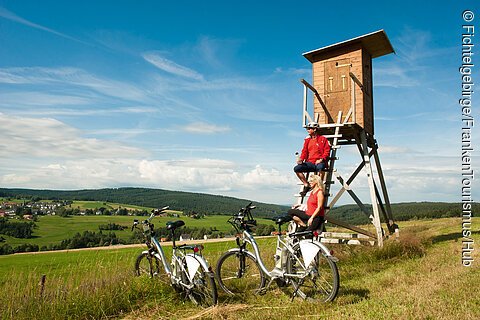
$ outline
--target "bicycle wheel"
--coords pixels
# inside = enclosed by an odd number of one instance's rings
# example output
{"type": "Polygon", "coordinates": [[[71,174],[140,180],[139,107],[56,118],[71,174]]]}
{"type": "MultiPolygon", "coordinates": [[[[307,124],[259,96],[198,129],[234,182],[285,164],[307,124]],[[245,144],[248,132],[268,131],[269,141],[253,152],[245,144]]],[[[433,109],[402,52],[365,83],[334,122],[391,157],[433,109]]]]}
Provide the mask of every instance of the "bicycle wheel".
{"type": "MultiPolygon", "coordinates": [[[[326,302],[333,301],[338,293],[339,285],[339,273],[335,262],[326,257],[321,248],[317,246],[319,250],[311,260],[309,264],[305,266],[305,262],[299,242],[293,246],[294,253],[289,253],[286,267],[287,273],[297,275],[293,277],[289,277],[297,295],[305,299],[326,302]]],[[[316,246],[310,242],[310,245],[316,246]]]]}
{"type": "Polygon", "coordinates": [[[216,271],[217,280],[222,290],[231,295],[238,294],[247,294],[256,293],[265,286],[265,277],[255,257],[250,252],[246,251],[240,253],[239,249],[234,251],[228,251],[223,254],[217,262],[216,271]]]}
{"type": "Polygon", "coordinates": [[[189,276],[190,271],[186,261],[186,256],[183,260],[183,265],[188,267],[182,273],[182,282],[192,288],[185,288],[186,294],[191,301],[198,305],[206,307],[212,306],[217,303],[217,291],[213,273],[203,267],[203,265],[198,262],[200,264],[193,275],[191,273],[189,276]]]}
{"type": "Polygon", "coordinates": [[[170,278],[163,267],[160,267],[160,261],[154,256],[147,253],[141,253],[137,258],[135,264],[135,276],[148,276],[156,279],[163,284],[167,285],[171,284],[170,278]]]}
{"type": "Polygon", "coordinates": [[[146,275],[150,277],[152,277],[156,276],[160,273],[160,269],[159,262],[156,258],[147,253],[141,253],[137,258],[135,264],[135,275],[138,276],[146,275]]]}

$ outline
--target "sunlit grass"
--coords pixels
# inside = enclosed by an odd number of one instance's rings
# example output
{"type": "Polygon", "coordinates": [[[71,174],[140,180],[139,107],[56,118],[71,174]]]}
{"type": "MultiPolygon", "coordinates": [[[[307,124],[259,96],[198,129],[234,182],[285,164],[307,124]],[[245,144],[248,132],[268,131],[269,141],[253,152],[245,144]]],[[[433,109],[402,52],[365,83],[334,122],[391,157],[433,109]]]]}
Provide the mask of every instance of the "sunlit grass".
{"type": "MultiPolygon", "coordinates": [[[[77,251],[53,253],[0,256],[0,317],[4,319],[103,319],[109,318],[142,319],[261,319],[284,318],[303,319],[476,319],[480,313],[480,300],[477,296],[477,286],[480,281],[478,254],[474,254],[475,263],[471,269],[461,266],[461,222],[459,218],[401,222],[401,241],[387,240],[383,248],[329,245],[340,259],[338,263],[340,275],[340,291],[334,303],[310,303],[297,298],[291,301],[291,297],[274,284],[264,295],[246,295],[231,297],[219,291],[219,306],[209,309],[202,309],[183,299],[169,287],[154,279],[133,277],[133,263],[141,248],[77,251]],[[40,282],[41,277],[44,273],[47,279],[42,293],[40,282]]],[[[236,246],[233,241],[206,244],[204,254],[213,268],[223,251],[236,246]]],[[[258,240],[263,258],[269,267],[273,267],[275,238],[258,240]]],[[[480,242],[480,218],[474,218],[473,228],[475,244],[480,242]]],[[[170,248],[166,246],[165,251],[170,253],[170,248]]]]}

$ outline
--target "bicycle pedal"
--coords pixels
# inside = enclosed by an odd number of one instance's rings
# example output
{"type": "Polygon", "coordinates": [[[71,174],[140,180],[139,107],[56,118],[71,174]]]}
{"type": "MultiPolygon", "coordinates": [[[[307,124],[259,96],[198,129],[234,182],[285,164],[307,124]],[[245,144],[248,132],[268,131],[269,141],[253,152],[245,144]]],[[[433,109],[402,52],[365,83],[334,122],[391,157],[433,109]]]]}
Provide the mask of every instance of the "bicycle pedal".
{"type": "Polygon", "coordinates": [[[256,294],[261,295],[265,295],[267,291],[266,287],[264,287],[262,288],[257,290],[256,293],[256,294]]]}

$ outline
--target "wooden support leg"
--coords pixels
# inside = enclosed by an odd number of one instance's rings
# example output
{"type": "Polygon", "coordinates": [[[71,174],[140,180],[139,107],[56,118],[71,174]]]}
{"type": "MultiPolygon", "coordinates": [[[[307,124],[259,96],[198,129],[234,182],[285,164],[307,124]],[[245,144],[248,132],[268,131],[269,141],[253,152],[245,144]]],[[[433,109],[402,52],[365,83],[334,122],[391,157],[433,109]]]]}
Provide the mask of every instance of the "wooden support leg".
{"type": "Polygon", "coordinates": [[[361,146],[363,159],[364,159],[367,176],[370,192],[371,200],[373,211],[373,217],[372,222],[375,227],[377,235],[377,243],[379,247],[383,247],[383,233],[381,225],[378,205],[376,196],[375,191],[375,187],[373,177],[373,172],[371,166],[370,159],[365,131],[363,129],[360,133],[361,146]]]}
{"type": "Polygon", "coordinates": [[[374,156],[375,162],[377,169],[379,179],[385,203],[386,210],[388,218],[386,221],[390,234],[394,233],[395,231],[393,216],[390,202],[384,177],[382,168],[381,167],[380,161],[377,150],[378,148],[376,141],[375,140],[374,156]]]}

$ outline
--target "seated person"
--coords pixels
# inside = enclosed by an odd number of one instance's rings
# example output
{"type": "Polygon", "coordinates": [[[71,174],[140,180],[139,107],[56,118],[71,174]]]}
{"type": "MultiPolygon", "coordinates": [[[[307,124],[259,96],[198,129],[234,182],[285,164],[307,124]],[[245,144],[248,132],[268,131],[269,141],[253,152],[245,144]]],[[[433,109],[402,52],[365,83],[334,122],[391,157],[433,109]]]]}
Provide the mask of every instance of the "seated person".
{"type": "Polygon", "coordinates": [[[310,186],[312,190],[306,204],[306,210],[300,210],[298,204],[288,211],[288,213],[293,219],[297,224],[303,227],[307,227],[307,231],[311,231],[319,229],[324,221],[324,194],[323,181],[319,175],[311,175],[308,180],[310,186]]]}
{"type": "Polygon", "coordinates": [[[327,139],[318,133],[319,125],[315,122],[311,122],[306,125],[306,130],[308,131],[308,135],[305,139],[301,155],[297,161],[297,165],[294,167],[294,171],[304,186],[303,190],[299,193],[304,197],[310,188],[305,176],[304,172],[320,172],[325,168],[330,151],[330,146],[327,139]]]}

